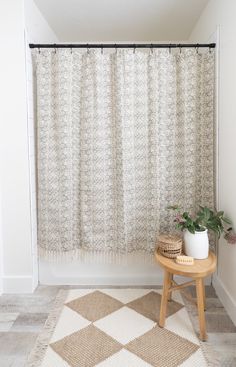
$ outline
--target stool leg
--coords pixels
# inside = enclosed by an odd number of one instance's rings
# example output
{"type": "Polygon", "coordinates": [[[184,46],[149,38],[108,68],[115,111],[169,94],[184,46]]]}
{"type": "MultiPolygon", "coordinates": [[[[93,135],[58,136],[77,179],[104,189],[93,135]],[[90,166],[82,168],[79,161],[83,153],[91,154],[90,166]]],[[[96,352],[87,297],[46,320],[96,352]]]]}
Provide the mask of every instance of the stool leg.
{"type": "Polygon", "coordinates": [[[205,323],[204,304],[204,288],[203,279],[199,278],[200,279],[196,279],[196,286],[197,298],[198,312],[199,318],[200,334],[200,338],[202,341],[206,341],[207,340],[206,327],[205,323]]]}
{"type": "Polygon", "coordinates": [[[202,279],[203,285],[203,293],[204,307],[204,312],[206,309],[206,303],[205,288],[204,279],[202,279]]]}
{"type": "Polygon", "coordinates": [[[171,274],[167,271],[165,269],[164,278],[163,291],[161,301],[160,314],[159,321],[159,325],[160,327],[164,327],[165,323],[166,312],[168,299],[168,290],[170,286],[171,280],[171,274]]]}
{"type": "MultiPolygon", "coordinates": [[[[173,274],[170,274],[170,288],[172,286],[173,276],[173,274]]],[[[172,297],[171,299],[172,293],[173,292],[169,292],[168,295],[168,301],[171,301],[172,297]]]]}

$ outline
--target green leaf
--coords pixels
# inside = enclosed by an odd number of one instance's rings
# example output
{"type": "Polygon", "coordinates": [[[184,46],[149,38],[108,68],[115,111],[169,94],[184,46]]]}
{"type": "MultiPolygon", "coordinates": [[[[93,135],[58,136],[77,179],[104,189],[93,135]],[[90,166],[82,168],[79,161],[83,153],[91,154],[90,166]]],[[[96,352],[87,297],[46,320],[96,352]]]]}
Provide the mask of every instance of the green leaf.
{"type": "Polygon", "coordinates": [[[184,212],[182,215],[184,219],[188,220],[192,218],[189,217],[189,213],[188,212],[184,212]]]}

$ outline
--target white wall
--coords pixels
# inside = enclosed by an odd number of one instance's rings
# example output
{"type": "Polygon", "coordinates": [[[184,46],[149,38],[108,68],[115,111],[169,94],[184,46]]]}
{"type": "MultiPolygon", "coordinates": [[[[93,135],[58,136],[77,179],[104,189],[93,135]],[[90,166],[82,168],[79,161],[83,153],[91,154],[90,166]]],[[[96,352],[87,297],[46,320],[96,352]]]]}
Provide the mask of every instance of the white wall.
{"type": "Polygon", "coordinates": [[[58,42],[57,37],[44,18],[33,1],[34,0],[25,0],[25,7],[24,11],[25,17],[24,23],[25,29],[25,41],[26,69],[27,104],[28,120],[28,142],[29,146],[28,153],[29,173],[30,203],[31,225],[31,243],[32,253],[33,275],[33,287],[35,288],[38,283],[38,263],[37,240],[37,221],[36,174],[36,98],[36,84],[35,71],[33,67],[33,62],[30,48],[28,46],[29,43],[53,43],[58,42]]]}
{"type": "Polygon", "coordinates": [[[54,32],[45,19],[35,4],[33,0],[24,0],[24,10],[25,18],[24,22],[28,40],[31,43],[53,43],[58,42],[57,36],[56,36],[54,32]]]}
{"type": "Polygon", "coordinates": [[[0,39],[1,47],[0,70],[0,84],[1,106],[0,110],[1,132],[1,197],[3,256],[3,290],[9,291],[16,286],[22,284],[23,291],[29,289],[31,282],[32,267],[31,258],[30,209],[28,154],[27,116],[25,70],[24,30],[23,23],[24,15],[23,0],[0,1],[0,39]]]}
{"type": "MultiPolygon", "coordinates": [[[[32,246],[31,217],[30,172],[28,144],[28,127],[27,118],[28,114],[25,47],[25,18],[30,36],[37,33],[40,40],[40,23],[43,30],[42,34],[44,37],[45,23],[36,11],[27,11],[27,9],[32,9],[33,2],[27,0],[25,4],[23,0],[0,1],[0,39],[1,47],[0,70],[0,98],[1,102],[0,115],[1,130],[0,137],[0,153],[1,161],[0,184],[1,210],[0,235],[0,276],[2,274],[2,289],[4,293],[15,292],[30,292],[34,289],[32,246]],[[24,15],[24,10],[26,10],[26,19],[24,15]]],[[[45,36],[43,42],[49,38],[45,36]]]]}
{"type": "MultiPolygon", "coordinates": [[[[218,184],[219,190],[219,208],[225,211],[232,220],[236,230],[236,168],[235,164],[236,148],[236,82],[236,44],[235,40],[236,30],[236,0],[211,0],[203,12],[192,33],[190,38],[192,41],[203,42],[209,39],[210,35],[219,27],[220,38],[219,49],[219,94],[218,98],[219,108],[219,145],[218,149],[219,157],[219,180],[218,184]]],[[[218,270],[217,275],[214,280],[214,284],[221,300],[235,323],[236,325],[236,246],[227,244],[223,239],[219,242],[218,257],[218,270]]]]}
{"type": "MultiPolygon", "coordinates": [[[[3,246],[2,229],[2,213],[1,196],[1,186],[0,187],[0,296],[3,292],[3,246]]],[[[1,181],[0,180],[0,185],[1,185],[1,181]]],[[[1,168],[0,171],[1,173],[1,168]]]]}

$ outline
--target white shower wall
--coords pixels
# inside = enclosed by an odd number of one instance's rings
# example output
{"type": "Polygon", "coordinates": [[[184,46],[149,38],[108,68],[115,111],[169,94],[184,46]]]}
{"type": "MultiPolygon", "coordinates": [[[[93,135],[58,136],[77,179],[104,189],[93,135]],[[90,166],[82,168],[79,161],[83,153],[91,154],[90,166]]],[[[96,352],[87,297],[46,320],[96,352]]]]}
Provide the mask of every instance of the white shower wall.
{"type": "Polygon", "coordinates": [[[28,46],[28,38],[25,32],[26,48],[26,72],[27,94],[27,108],[28,130],[28,148],[29,170],[30,199],[30,205],[31,227],[31,246],[32,252],[33,274],[33,283],[35,288],[38,282],[38,265],[37,242],[37,223],[36,190],[36,132],[35,130],[36,126],[35,122],[36,120],[35,85],[35,76],[33,70],[32,59],[30,50],[28,46]]]}
{"type": "Polygon", "coordinates": [[[29,177],[30,201],[31,236],[31,249],[33,273],[33,289],[37,286],[39,280],[38,265],[37,238],[37,201],[36,154],[36,80],[31,51],[29,47],[29,43],[57,42],[58,40],[56,36],[45,20],[33,1],[29,0],[24,1],[25,49],[26,80],[27,97],[28,143],[28,155],[29,177]]]}
{"type": "Polygon", "coordinates": [[[27,101],[28,136],[28,155],[29,177],[30,201],[31,236],[31,250],[33,273],[33,289],[38,285],[39,277],[38,270],[39,268],[38,263],[37,240],[37,201],[36,157],[36,84],[35,71],[33,67],[33,63],[31,51],[29,47],[29,43],[46,42],[57,42],[58,40],[55,34],[49,26],[33,1],[29,0],[24,0],[25,32],[25,53],[26,75],[27,101]]]}

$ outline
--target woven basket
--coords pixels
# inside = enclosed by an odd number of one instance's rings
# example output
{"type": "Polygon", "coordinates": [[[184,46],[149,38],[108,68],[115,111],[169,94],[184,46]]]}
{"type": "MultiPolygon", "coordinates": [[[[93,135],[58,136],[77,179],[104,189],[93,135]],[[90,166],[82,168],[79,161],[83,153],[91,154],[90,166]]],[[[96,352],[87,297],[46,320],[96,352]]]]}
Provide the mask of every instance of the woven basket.
{"type": "Polygon", "coordinates": [[[182,253],[182,240],[180,237],[175,235],[163,234],[164,235],[160,235],[158,239],[157,247],[160,253],[164,256],[170,258],[175,258],[182,253]]]}

